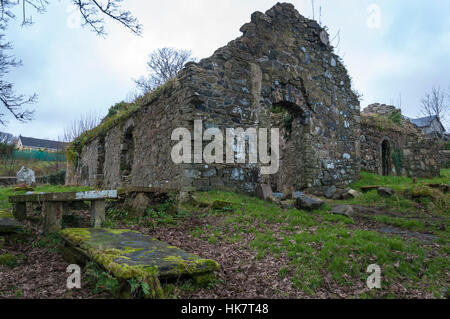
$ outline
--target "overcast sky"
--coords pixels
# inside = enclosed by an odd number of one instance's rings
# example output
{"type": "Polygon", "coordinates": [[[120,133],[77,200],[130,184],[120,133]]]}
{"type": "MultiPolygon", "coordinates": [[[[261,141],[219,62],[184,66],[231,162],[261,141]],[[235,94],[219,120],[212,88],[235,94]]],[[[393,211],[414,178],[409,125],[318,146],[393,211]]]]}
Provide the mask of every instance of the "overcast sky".
{"type": "MultiPolygon", "coordinates": [[[[173,47],[191,50],[196,58],[207,58],[217,49],[240,35],[239,28],[249,20],[253,11],[266,11],[277,2],[268,0],[124,0],[123,5],[131,10],[144,26],[143,36],[139,38],[111,20],[105,25],[109,36],[104,40],[86,29],[79,27],[78,16],[68,0],[53,0],[44,15],[34,15],[35,25],[25,28],[20,27],[20,21],[12,22],[7,32],[7,38],[15,44],[12,53],[23,60],[23,67],[12,70],[8,77],[15,85],[18,92],[28,94],[35,92],[40,96],[35,108],[35,120],[22,125],[10,117],[8,125],[0,130],[19,135],[55,139],[62,135],[64,128],[74,119],[91,111],[105,115],[110,106],[125,99],[134,87],[133,79],[145,74],[148,52],[161,47],[173,47]]],[[[327,25],[332,38],[340,29],[340,44],[337,53],[342,56],[357,89],[363,96],[362,106],[377,102],[398,105],[401,97],[403,113],[407,116],[414,117],[418,116],[421,97],[435,85],[447,89],[450,85],[450,0],[371,0],[315,0],[315,18],[319,18],[319,7],[322,7],[322,24],[327,25]]],[[[291,1],[303,16],[313,18],[311,0],[291,1]]]]}

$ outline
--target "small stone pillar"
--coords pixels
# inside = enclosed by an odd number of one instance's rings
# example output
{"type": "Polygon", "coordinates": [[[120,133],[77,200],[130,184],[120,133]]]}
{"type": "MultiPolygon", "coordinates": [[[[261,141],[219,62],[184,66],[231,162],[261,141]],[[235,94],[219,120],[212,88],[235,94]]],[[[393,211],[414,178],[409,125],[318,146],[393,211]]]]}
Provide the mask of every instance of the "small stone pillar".
{"type": "Polygon", "coordinates": [[[44,215],[45,222],[44,231],[46,233],[54,233],[61,230],[62,226],[63,204],[63,202],[44,202],[42,207],[44,215]]]}
{"type": "Polygon", "coordinates": [[[91,210],[90,208],[91,216],[91,227],[98,228],[102,227],[105,220],[105,200],[94,200],[96,201],[91,201],[91,210]]]}
{"type": "Polygon", "coordinates": [[[25,202],[21,202],[23,203],[15,203],[13,206],[13,217],[20,221],[24,221],[26,219],[27,215],[27,207],[25,202]]]}

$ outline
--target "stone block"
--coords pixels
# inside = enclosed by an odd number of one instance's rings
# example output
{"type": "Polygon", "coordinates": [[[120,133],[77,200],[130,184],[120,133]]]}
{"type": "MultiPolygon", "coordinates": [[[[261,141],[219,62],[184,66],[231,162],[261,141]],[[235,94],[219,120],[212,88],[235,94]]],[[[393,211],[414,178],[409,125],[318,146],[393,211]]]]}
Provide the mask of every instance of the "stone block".
{"type": "MultiPolygon", "coordinates": [[[[91,227],[93,227],[97,228],[102,227],[105,220],[105,200],[97,200],[95,201],[91,201],[91,206],[90,210],[91,218],[91,227]]],[[[143,208],[141,207],[143,206],[139,206],[140,202],[135,206],[139,209],[143,208]]],[[[139,195],[143,195],[146,196],[143,194],[138,194],[139,197],[139,195]]]]}
{"type": "Polygon", "coordinates": [[[311,197],[304,195],[302,195],[296,199],[295,203],[295,207],[298,209],[311,211],[319,209],[323,206],[325,202],[322,200],[311,197]]]}
{"type": "Polygon", "coordinates": [[[54,233],[60,230],[62,226],[63,204],[63,202],[43,202],[44,225],[44,233],[54,233]]]}
{"type": "Polygon", "coordinates": [[[354,214],[354,212],[353,208],[349,205],[341,205],[333,208],[331,212],[333,214],[342,215],[350,217],[354,214]]]}
{"type": "Polygon", "coordinates": [[[259,184],[256,190],[257,197],[263,200],[267,200],[271,198],[273,193],[272,190],[271,186],[267,184],[259,184]]]}
{"type": "Polygon", "coordinates": [[[377,191],[380,196],[389,197],[391,197],[395,195],[395,191],[389,188],[383,187],[379,187],[377,191]]]}

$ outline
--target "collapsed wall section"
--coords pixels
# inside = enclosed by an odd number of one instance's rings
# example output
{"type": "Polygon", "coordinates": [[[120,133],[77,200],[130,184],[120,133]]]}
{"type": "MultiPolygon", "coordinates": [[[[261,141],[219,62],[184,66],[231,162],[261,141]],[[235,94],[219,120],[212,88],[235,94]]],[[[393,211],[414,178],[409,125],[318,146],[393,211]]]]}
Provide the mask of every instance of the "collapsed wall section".
{"type": "Polygon", "coordinates": [[[361,133],[361,169],[373,173],[383,175],[419,177],[431,177],[440,175],[440,170],[439,153],[440,145],[438,140],[429,136],[422,134],[421,130],[401,116],[401,111],[392,106],[378,104],[374,104],[366,108],[362,114],[361,133]]]}

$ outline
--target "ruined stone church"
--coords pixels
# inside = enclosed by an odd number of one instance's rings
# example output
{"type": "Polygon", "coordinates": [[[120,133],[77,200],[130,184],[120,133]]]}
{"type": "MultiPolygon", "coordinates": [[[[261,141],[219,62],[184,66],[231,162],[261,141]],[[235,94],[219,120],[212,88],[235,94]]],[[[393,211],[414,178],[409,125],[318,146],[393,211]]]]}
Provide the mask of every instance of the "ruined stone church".
{"type": "MultiPolygon", "coordinates": [[[[315,21],[305,18],[291,4],[279,3],[265,13],[253,12],[250,22],[241,27],[242,36],[216,51],[212,56],[197,63],[189,62],[176,78],[155,92],[135,110],[126,114],[104,129],[94,130],[82,141],[75,141],[78,150],[68,166],[67,183],[96,186],[104,189],[137,186],[203,190],[226,189],[253,194],[260,183],[272,184],[273,190],[286,193],[307,188],[323,189],[332,185],[344,187],[359,178],[361,166],[377,172],[381,162],[361,155],[361,144],[377,134],[368,132],[361,140],[361,117],[358,96],[352,91],[350,78],[342,61],[333,51],[326,30],[315,21]],[[170,139],[174,129],[181,127],[194,131],[194,120],[201,120],[205,130],[214,126],[224,132],[226,128],[280,128],[280,169],[275,175],[261,175],[260,164],[175,164],[170,157],[175,142],[170,139]]],[[[375,138],[372,143],[377,153],[380,146],[380,138],[375,138]]],[[[385,173],[392,173],[392,164],[385,173]]]]}

